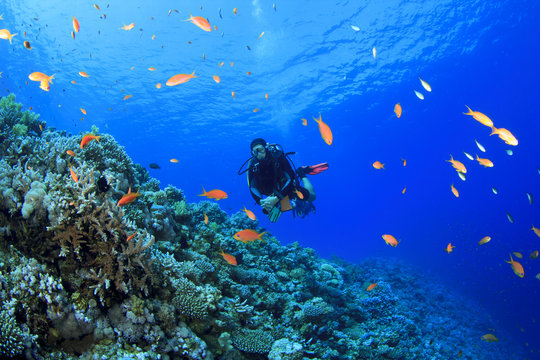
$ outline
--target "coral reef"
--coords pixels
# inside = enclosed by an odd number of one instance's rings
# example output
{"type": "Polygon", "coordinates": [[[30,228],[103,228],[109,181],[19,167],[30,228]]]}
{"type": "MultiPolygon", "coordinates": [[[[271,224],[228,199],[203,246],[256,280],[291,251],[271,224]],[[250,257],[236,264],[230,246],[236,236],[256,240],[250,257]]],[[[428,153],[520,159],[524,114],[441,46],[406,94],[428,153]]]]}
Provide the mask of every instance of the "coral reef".
{"type": "Polygon", "coordinates": [[[454,359],[460,349],[467,358],[506,359],[519,353],[509,340],[486,344],[479,339],[486,330],[494,326],[478,308],[451,294],[440,285],[417,275],[414,268],[386,259],[373,259],[354,265],[335,259],[331,261],[319,258],[313,250],[295,243],[284,246],[269,235],[264,242],[244,243],[234,240],[233,234],[242,229],[258,229],[258,223],[240,212],[229,215],[214,202],[187,203],[182,191],[172,186],[162,187],[142,166],[134,164],[112,136],[101,134],[95,126],[91,132],[102,137],[80,149],[82,135],[72,136],[47,128],[34,113],[21,111],[22,107],[11,95],[0,99],[0,300],[0,356],[40,357],[66,359],[221,359],[225,360],[262,359],[306,360],[311,359],[454,359]],[[120,207],[117,202],[130,188],[142,194],[134,202],[120,207]],[[236,257],[238,265],[233,267],[219,255],[220,248],[236,257]],[[379,284],[371,292],[365,289],[372,282],[379,284]]]}

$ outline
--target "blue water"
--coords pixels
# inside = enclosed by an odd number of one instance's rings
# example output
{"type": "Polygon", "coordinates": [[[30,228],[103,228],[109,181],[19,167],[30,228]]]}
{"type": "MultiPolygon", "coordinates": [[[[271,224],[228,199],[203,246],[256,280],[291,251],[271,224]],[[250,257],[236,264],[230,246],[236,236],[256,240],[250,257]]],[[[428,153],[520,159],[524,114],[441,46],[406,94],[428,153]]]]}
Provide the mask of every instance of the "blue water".
{"type": "Polygon", "coordinates": [[[398,258],[410,262],[481,305],[507,331],[530,352],[530,359],[539,355],[540,312],[538,308],[540,261],[527,258],[533,250],[540,250],[540,239],[530,229],[532,224],[540,227],[540,172],[537,109],[540,87],[538,64],[540,30],[535,22],[540,12],[538,1],[393,1],[280,2],[244,1],[236,3],[211,1],[156,2],[134,1],[99,3],[100,12],[90,2],[34,1],[5,1],[0,4],[0,27],[17,34],[12,43],[0,39],[0,94],[15,93],[18,101],[33,108],[49,126],[73,133],[88,132],[93,124],[118,139],[136,163],[158,163],[162,169],[149,171],[165,186],[170,183],[184,190],[188,201],[200,201],[201,187],[224,189],[230,196],[219,203],[230,215],[246,206],[256,212],[261,224],[283,243],[297,242],[316,249],[322,257],[338,256],[353,262],[373,256],[398,258]],[[297,166],[329,161],[330,170],[310,178],[317,193],[317,213],[298,220],[285,213],[275,225],[266,220],[249,195],[245,177],[235,173],[249,156],[249,142],[256,136],[282,145],[286,151],[297,151],[293,158],[297,166]],[[519,141],[517,148],[505,144],[486,127],[463,113],[466,105],[489,116],[497,127],[509,128],[519,141]],[[56,75],[49,93],[39,89],[39,84],[26,79],[34,70],[56,75]],[[525,278],[519,279],[505,261],[514,250],[524,254],[525,278]],[[314,118],[320,113],[332,130],[335,142],[329,147],[321,138],[314,118]],[[174,74],[195,71],[196,79],[172,88],[164,84],[174,74]],[[216,30],[205,32],[185,20],[191,15],[207,17],[216,30]],[[447,161],[451,154],[467,166],[467,180],[462,182],[447,161]],[[496,166],[486,169],[464,157],[464,151],[491,159],[496,166]],[[380,235],[391,234],[402,241],[397,248],[386,246],[380,235]],[[73,15],[82,26],[74,41],[71,37],[73,15]],[[428,93],[421,86],[418,75],[430,83],[434,91],[428,93]],[[398,101],[404,109],[399,120],[392,111],[398,101]],[[476,243],[488,234],[493,240],[480,248],[476,243]],[[385,164],[385,170],[376,170],[370,165],[377,160],[385,164]],[[136,25],[130,32],[119,29],[132,21],[136,25]],[[451,255],[443,251],[449,242],[456,246],[451,255]],[[451,183],[461,192],[456,199],[450,190],[451,183]],[[479,152],[474,139],[486,147],[486,153],[479,152]],[[423,102],[415,96],[414,89],[425,94],[423,102]],[[23,48],[23,39],[31,42],[32,50],[23,48]],[[530,206],[525,193],[531,193],[535,200],[530,206]],[[89,79],[78,75],[79,70],[89,73],[89,79]],[[513,225],[507,220],[506,211],[514,217],[513,225]],[[213,74],[221,77],[219,85],[212,80],[213,74]],[[377,48],[377,59],[372,57],[372,47],[377,48]],[[308,127],[302,126],[302,117],[308,119],[308,127]]]}

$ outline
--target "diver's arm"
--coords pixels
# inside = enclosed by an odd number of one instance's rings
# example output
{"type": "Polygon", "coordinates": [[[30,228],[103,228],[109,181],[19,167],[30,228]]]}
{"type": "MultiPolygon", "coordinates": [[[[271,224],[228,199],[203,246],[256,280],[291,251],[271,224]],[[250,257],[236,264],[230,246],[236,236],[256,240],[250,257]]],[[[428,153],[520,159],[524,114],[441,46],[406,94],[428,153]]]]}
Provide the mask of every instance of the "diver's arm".
{"type": "Polygon", "coordinates": [[[256,187],[256,181],[254,180],[253,179],[250,187],[249,187],[251,195],[257,204],[260,205],[260,202],[262,198],[262,194],[260,192],[256,187]]]}

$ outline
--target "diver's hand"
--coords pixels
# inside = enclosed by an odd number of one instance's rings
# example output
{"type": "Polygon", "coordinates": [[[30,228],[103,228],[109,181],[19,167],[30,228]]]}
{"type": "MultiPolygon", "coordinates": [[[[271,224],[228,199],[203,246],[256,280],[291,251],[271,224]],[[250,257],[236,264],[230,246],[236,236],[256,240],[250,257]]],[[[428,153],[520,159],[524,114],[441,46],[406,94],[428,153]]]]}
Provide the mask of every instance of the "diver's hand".
{"type": "Polygon", "coordinates": [[[280,199],[276,196],[270,196],[260,201],[260,203],[262,206],[266,211],[270,211],[275,205],[279,200],[280,199]]]}

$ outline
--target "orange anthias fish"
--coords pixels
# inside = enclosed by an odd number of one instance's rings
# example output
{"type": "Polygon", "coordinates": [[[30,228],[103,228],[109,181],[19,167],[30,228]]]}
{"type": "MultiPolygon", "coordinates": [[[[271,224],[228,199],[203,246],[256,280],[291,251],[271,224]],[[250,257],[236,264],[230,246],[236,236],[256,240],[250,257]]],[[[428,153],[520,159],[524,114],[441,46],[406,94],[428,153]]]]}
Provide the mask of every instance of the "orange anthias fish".
{"type": "Polygon", "coordinates": [[[12,38],[17,35],[17,33],[13,34],[11,34],[9,30],[5,29],[1,29],[0,32],[0,39],[8,39],[11,45],[12,41],[12,38]]]}
{"type": "Polygon", "coordinates": [[[235,99],[235,91],[232,91],[231,94],[233,99],[235,99]]]}
{"type": "Polygon", "coordinates": [[[407,162],[405,158],[400,159],[402,160],[403,164],[403,166],[406,166],[407,162]]]}
{"type": "Polygon", "coordinates": [[[524,276],[524,270],[521,264],[513,260],[511,253],[510,256],[510,261],[504,261],[510,264],[515,274],[521,278],[525,277],[524,276]]]}
{"type": "Polygon", "coordinates": [[[382,237],[387,245],[391,245],[393,247],[397,247],[397,246],[401,241],[399,242],[396,240],[394,236],[387,234],[383,234],[382,237]]]}
{"type": "Polygon", "coordinates": [[[451,189],[452,193],[456,196],[454,197],[459,197],[459,193],[457,189],[453,186],[453,184],[451,185],[451,189]]]}
{"type": "Polygon", "coordinates": [[[134,238],[137,233],[135,233],[127,237],[126,241],[128,241],[134,238]]]}
{"type": "Polygon", "coordinates": [[[126,95],[123,99],[124,101],[132,97],[132,95],[126,95]]]}
{"type": "Polygon", "coordinates": [[[394,111],[398,119],[399,117],[400,119],[400,117],[402,113],[402,108],[400,104],[401,103],[397,103],[394,108],[394,111]]]}
{"type": "Polygon", "coordinates": [[[379,161],[375,161],[372,165],[375,169],[384,169],[384,164],[379,161]]]}
{"type": "Polygon", "coordinates": [[[456,169],[457,172],[460,172],[464,174],[467,172],[466,168],[462,163],[458,161],[453,159],[452,155],[451,154],[451,159],[446,161],[451,162],[452,166],[456,169]]]}
{"type": "Polygon", "coordinates": [[[254,213],[250,210],[248,210],[244,205],[244,209],[241,211],[244,211],[248,217],[248,218],[252,220],[256,220],[256,217],[254,213]]]}
{"type": "Polygon", "coordinates": [[[318,123],[320,134],[321,132],[321,136],[325,142],[329,145],[331,145],[333,141],[333,136],[331,131],[328,125],[322,121],[322,118],[320,113],[318,119],[314,117],[312,118],[318,123]]]}
{"type": "Polygon", "coordinates": [[[180,161],[175,158],[171,158],[170,161],[172,163],[177,163],[180,161]]]}
{"type": "Polygon", "coordinates": [[[80,148],[82,149],[91,141],[95,140],[99,142],[99,138],[102,136],[97,136],[90,134],[88,134],[84,136],[83,137],[80,144],[80,148]]]}
{"type": "Polygon", "coordinates": [[[213,79],[216,83],[220,83],[220,77],[218,75],[214,75],[213,78],[213,79]]]}
{"type": "Polygon", "coordinates": [[[127,194],[123,195],[122,198],[118,201],[117,206],[121,207],[122,206],[129,204],[136,200],[136,198],[142,195],[138,191],[134,193],[132,192],[131,191],[131,187],[130,187],[127,194]]]}
{"type": "Polygon", "coordinates": [[[456,247],[454,246],[452,246],[450,242],[445,249],[445,250],[448,254],[454,250],[452,249],[456,247]]]}
{"type": "Polygon", "coordinates": [[[202,190],[203,188],[203,193],[198,195],[199,196],[205,196],[210,199],[221,200],[221,199],[225,199],[228,197],[227,193],[223,191],[218,189],[214,189],[207,192],[205,190],[203,185],[202,190]]]}
{"type": "Polygon", "coordinates": [[[267,233],[266,232],[258,233],[254,230],[250,229],[246,229],[238,232],[233,235],[234,239],[242,242],[245,243],[254,242],[252,241],[260,240],[261,242],[265,242],[262,238],[262,236],[267,233]]]}
{"type": "Polygon", "coordinates": [[[219,251],[221,251],[220,254],[226,262],[234,266],[238,265],[237,264],[237,261],[235,257],[233,255],[226,253],[222,250],[219,251]]]}
{"type": "Polygon", "coordinates": [[[493,167],[494,165],[492,161],[486,158],[479,158],[477,154],[476,156],[476,159],[479,163],[485,167],[493,167]]]}
{"type": "Polygon", "coordinates": [[[70,166],[70,170],[71,178],[74,180],[72,181],[78,182],[78,180],[79,180],[77,175],[73,169],[72,170],[72,166],[70,166]]]}
{"type": "Polygon", "coordinates": [[[79,74],[80,76],[88,78],[89,76],[86,72],[82,71],[80,71],[79,74]]]}
{"type": "Polygon", "coordinates": [[[463,114],[472,116],[475,120],[479,121],[482,124],[486,126],[490,127],[494,126],[492,121],[489,117],[484,114],[480,112],[471,110],[467,105],[468,112],[463,114]]]}
{"type": "Polygon", "coordinates": [[[80,108],[80,110],[85,116],[87,114],[86,110],[84,108],[80,108]]]}
{"type": "Polygon", "coordinates": [[[197,26],[203,30],[209,32],[213,29],[212,28],[208,21],[205,18],[198,16],[193,17],[190,13],[190,18],[183,21],[190,21],[197,26]]]}
{"type": "Polygon", "coordinates": [[[74,157],[75,155],[75,153],[71,150],[67,150],[66,153],[71,156],[74,157]]]}
{"type": "Polygon", "coordinates": [[[124,26],[120,28],[127,31],[128,31],[134,28],[135,24],[134,26],[134,23],[132,23],[128,25],[123,24],[125,25],[124,26]]]}
{"type": "Polygon", "coordinates": [[[196,78],[195,74],[194,76],[195,71],[190,74],[178,74],[171,77],[166,83],[167,86],[175,86],[184,83],[188,82],[191,78],[196,78]]]}
{"type": "Polygon", "coordinates": [[[481,337],[481,338],[483,341],[490,342],[498,342],[498,339],[495,335],[491,334],[486,334],[481,337]]]}
{"type": "Polygon", "coordinates": [[[208,220],[209,220],[207,215],[208,214],[204,213],[204,223],[207,224],[208,224],[208,220]]]}
{"type": "Polygon", "coordinates": [[[298,198],[302,200],[303,198],[304,200],[304,194],[300,191],[297,189],[293,190],[295,191],[295,193],[298,197],[298,198]]]}
{"type": "Polygon", "coordinates": [[[302,119],[302,124],[303,126],[307,126],[307,119],[303,118],[302,119]]]}
{"type": "Polygon", "coordinates": [[[502,128],[498,128],[498,129],[493,126],[491,128],[492,130],[492,134],[491,132],[490,136],[496,134],[507,144],[509,145],[516,146],[518,145],[518,141],[511,132],[506,129],[502,128]]]}
{"type": "Polygon", "coordinates": [[[28,77],[30,80],[35,81],[45,81],[53,83],[52,82],[53,78],[54,80],[54,75],[48,76],[45,74],[41,72],[32,72],[28,77]]]}
{"type": "Polygon", "coordinates": [[[531,229],[536,235],[540,237],[540,229],[537,228],[533,225],[531,229]]]}
{"type": "Polygon", "coordinates": [[[488,243],[491,239],[491,237],[489,236],[487,236],[483,238],[478,242],[478,245],[482,245],[488,243]]]}
{"type": "Polygon", "coordinates": [[[371,291],[377,286],[379,285],[377,283],[373,283],[369,285],[366,289],[366,291],[371,291]]]}
{"type": "Polygon", "coordinates": [[[78,20],[74,17],[72,18],[73,20],[73,27],[74,31],[78,33],[80,29],[80,25],[78,20]]]}

